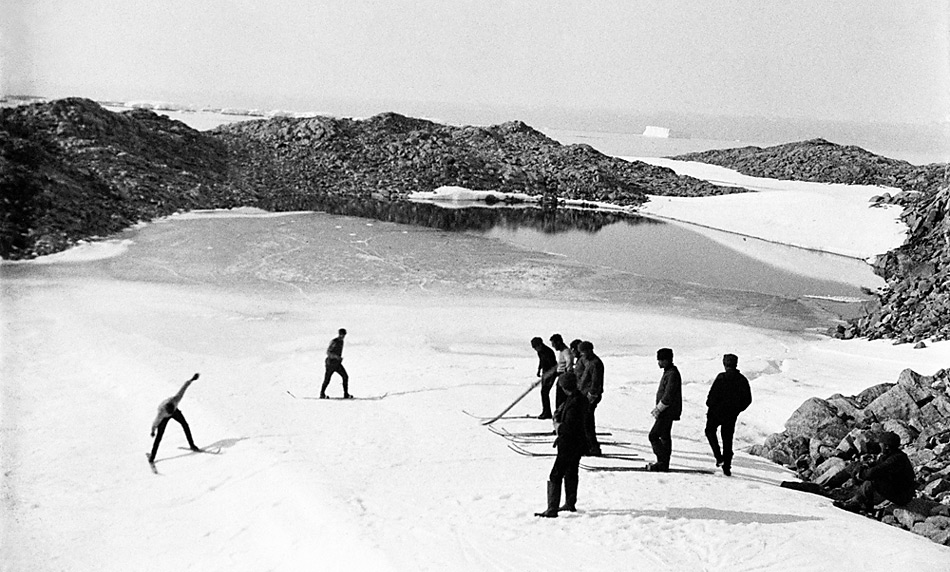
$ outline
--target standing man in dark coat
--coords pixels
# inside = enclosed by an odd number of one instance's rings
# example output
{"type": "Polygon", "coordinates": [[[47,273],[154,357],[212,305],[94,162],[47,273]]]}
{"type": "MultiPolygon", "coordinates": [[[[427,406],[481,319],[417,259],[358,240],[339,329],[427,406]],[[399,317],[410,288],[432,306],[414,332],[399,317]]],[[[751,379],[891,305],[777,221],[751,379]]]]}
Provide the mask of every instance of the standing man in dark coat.
{"type": "Polygon", "coordinates": [[[557,359],[553,350],[549,347],[545,345],[540,337],[534,337],[531,341],[532,348],[536,351],[539,358],[539,362],[537,370],[537,376],[541,378],[540,388],[542,407],[542,411],[537,419],[552,419],[552,413],[550,399],[550,392],[557,378],[557,359]]]}
{"type": "Polygon", "coordinates": [[[834,501],[834,506],[856,512],[862,510],[870,511],[878,503],[888,500],[898,505],[905,505],[916,496],[916,475],[912,464],[906,454],[900,449],[901,439],[896,433],[888,431],[883,433],[879,438],[882,449],[881,453],[873,463],[860,465],[855,476],[856,480],[863,481],[851,499],[844,501],[834,501]]]}
{"type": "Polygon", "coordinates": [[[671,430],[673,422],[679,420],[682,412],[681,376],[677,368],[673,363],[673,350],[669,348],[663,348],[657,351],[658,367],[664,370],[656,396],[656,407],[650,412],[656,420],[649,434],[650,441],[657,460],[647,466],[650,471],[667,472],[669,467],[672,450],[671,430]]]}
{"type": "Polygon", "coordinates": [[[731,461],[733,457],[733,438],[738,415],[752,403],[751,389],[748,380],[737,370],[738,358],[733,354],[724,354],[722,361],[725,370],[716,377],[709,392],[706,403],[708,408],[705,434],[715,457],[717,466],[721,466],[725,476],[731,476],[731,461]],[[718,443],[717,431],[721,426],[722,450],[718,443]]]}
{"type": "Polygon", "coordinates": [[[588,400],[588,410],[585,425],[588,444],[588,456],[601,456],[602,452],[596,434],[596,428],[595,411],[602,398],[604,387],[604,365],[602,361],[594,352],[594,347],[591,341],[582,341],[579,347],[583,363],[583,372],[579,384],[580,391],[588,400]]]}
{"type": "Polygon", "coordinates": [[[342,328],[338,330],[338,336],[331,341],[328,347],[325,362],[325,374],[319,397],[322,399],[327,399],[326,391],[331,379],[332,373],[337,373],[341,376],[345,399],[353,398],[348,391],[348,375],[342,364],[343,358],[342,356],[344,344],[344,339],[347,333],[346,329],[342,328]]]}
{"type": "Polygon", "coordinates": [[[588,407],[588,401],[577,388],[577,379],[572,372],[567,372],[558,378],[559,387],[564,391],[566,398],[563,404],[555,410],[554,417],[557,436],[555,442],[557,455],[547,483],[547,509],[534,515],[549,518],[557,517],[559,511],[576,511],[579,462],[587,446],[587,440],[584,426],[588,407]],[[565,503],[559,507],[562,481],[564,485],[565,503]]]}

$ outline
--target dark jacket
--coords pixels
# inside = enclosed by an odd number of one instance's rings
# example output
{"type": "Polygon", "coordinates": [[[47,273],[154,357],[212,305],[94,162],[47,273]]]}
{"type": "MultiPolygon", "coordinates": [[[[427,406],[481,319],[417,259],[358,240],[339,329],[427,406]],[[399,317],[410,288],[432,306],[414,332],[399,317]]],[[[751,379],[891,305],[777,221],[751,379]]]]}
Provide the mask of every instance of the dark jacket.
{"type": "Polygon", "coordinates": [[[334,362],[338,363],[342,361],[342,356],[344,344],[344,340],[340,337],[335,337],[330,343],[327,350],[326,362],[334,362]]]}
{"type": "Polygon", "coordinates": [[[587,447],[587,438],[585,430],[585,423],[588,407],[588,399],[578,391],[575,391],[558,407],[554,414],[554,419],[557,424],[557,444],[559,450],[584,451],[587,447]]]}
{"type": "Polygon", "coordinates": [[[713,383],[707,398],[708,415],[716,419],[726,419],[736,417],[752,403],[751,389],[748,380],[736,368],[728,368],[727,370],[719,374],[713,383]]]}
{"type": "Polygon", "coordinates": [[[668,406],[665,410],[659,413],[659,417],[670,418],[674,420],[679,420],[682,412],[682,394],[681,385],[682,385],[680,373],[675,365],[670,365],[669,369],[665,369],[660,381],[656,397],[656,402],[658,405],[661,401],[668,406]]]}
{"type": "Polygon", "coordinates": [[[543,344],[542,344],[536,348],[539,359],[539,371],[543,372],[553,368],[557,369],[557,360],[556,355],[553,349],[543,344]]]}
{"type": "Polygon", "coordinates": [[[875,490],[887,499],[896,504],[903,505],[913,499],[916,491],[916,478],[913,466],[905,453],[899,450],[894,450],[889,454],[881,456],[871,465],[860,470],[858,474],[859,479],[871,481],[875,490]]]}
{"type": "Polygon", "coordinates": [[[591,355],[590,359],[584,359],[583,370],[578,385],[582,394],[586,396],[590,403],[595,404],[599,403],[604,390],[604,365],[601,359],[595,355],[591,355]]]}

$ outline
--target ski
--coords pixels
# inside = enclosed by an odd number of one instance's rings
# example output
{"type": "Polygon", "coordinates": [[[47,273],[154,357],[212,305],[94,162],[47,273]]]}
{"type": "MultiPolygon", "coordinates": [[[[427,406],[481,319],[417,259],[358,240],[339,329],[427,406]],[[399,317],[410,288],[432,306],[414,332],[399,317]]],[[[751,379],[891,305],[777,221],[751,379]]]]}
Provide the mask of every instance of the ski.
{"type": "Polygon", "coordinates": [[[700,474],[711,475],[715,472],[711,470],[672,467],[665,471],[651,471],[645,466],[640,467],[620,466],[593,466],[582,462],[579,466],[584,470],[596,472],[641,472],[650,473],[654,472],[659,474],[668,473],[693,474],[700,474]]]}
{"type": "Polygon", "coordinates": [[[533,390],[540,385],[542,379],[539,379],[531,383],[528,388],[523,391],[517,398],[496,416],[482,422],[483,425],[489,425],[501,418],[533,390]]]}
{"type": "Polygon", "coordinates": [[[337,400],[346,401],[369,400],[380,400],[388,396],[388,392],[380,395],[361,397],[352,397],[348,398],[340,397],[332,397],[328,396],[324,398],[320,398],[319,396],[297,396],[289,390],[285,390],[287,394],[296,399],[321,400],[337,400]]]}
{"type": "MultiPolygon", "coordinates": [[[[555,432],[553,429],[549,431],[517,432],[511,432],[506,429],[492,426],[488,426],[489,430],[499,435],[517,437],[535,437],[554,436],[555,432]]],[[[599,436],[609,436],[613,433],[607,432],[595,432],[599,436]]]]}
{"type": "MultiPolygon", "coordinates": [[[[514,415],[510,416],[505,416],[494,418],[495,420],[502,419],[508,420],[527,419],[535,419],[538,417],[531,415],[514,415]]],[[[472,413],[465,410],[462,410],[463,413],[477,420],[482,421],[493,419],[493,417],[480,416],[472,413]]]]}
{"type": "MultiPolygon", "coordinates": [[[[549,435],[547,438],[535,437],[524,438],[504,435],[500,435],[511,442],[526,445],[530,445],[534,444],[541,445],[550,445],[554,443],[555,439],[555,435],[549,435]]],[[[631,448],[633,443],[625,441],[603,440],[598,438],[598,445],[609,445],[624,448],[631,448]]]]}
{"type": "MultiPolygon", "coordinates": [[[[537,451],[532,451],[525,449],[514,443],[509,443],[508,447],[515,452],[522,455],[532,457],[552,457],[557,455],[556,451],[549,451],[545,452],[537,451]]],[[[605,453],[597,457],[616,460],[641,462],[644,460],[641,456],[633,454],[613,453],[605,453]]]]}
{"type": "Polygon", "coordinates": [[[216,455],[220,453],[221,449],[220,447],[213,449],[200,449],[196,451],[186,447],[179,447],[180,450],[189,451],[197,454],[198,453],[211,454],[216,455]]]}

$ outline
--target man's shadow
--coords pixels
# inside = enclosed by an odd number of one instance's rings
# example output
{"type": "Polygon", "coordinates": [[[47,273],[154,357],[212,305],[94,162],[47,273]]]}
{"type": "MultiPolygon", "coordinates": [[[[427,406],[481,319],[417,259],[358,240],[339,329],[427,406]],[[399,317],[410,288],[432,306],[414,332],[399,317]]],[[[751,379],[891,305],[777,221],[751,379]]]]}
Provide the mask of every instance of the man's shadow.
{"type": "Polygon", "coordinates": [[[764,513],[726,510],[704,507],[692,507],[690,508],[670,508],[666,510],[608,509],[591,509],[583,511],[583,515],[593,517],[627,515],[635,517],[641,516],[674,519],[705,520],[723,521],[729,524],[784,524],[797,522],[823,520],[815,517],[788,514],[764,513]]]}

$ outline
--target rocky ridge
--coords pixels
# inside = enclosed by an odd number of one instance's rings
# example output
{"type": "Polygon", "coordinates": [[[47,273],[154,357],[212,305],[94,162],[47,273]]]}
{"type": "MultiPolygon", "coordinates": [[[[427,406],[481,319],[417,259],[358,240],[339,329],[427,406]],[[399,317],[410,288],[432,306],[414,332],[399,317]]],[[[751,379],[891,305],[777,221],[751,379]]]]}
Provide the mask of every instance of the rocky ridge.
{"type": "Polygon", "coordinates": [[[605,202],[634,207],[646,200],[644,194],[705,195],[736,191],[675,174],[672,170],[608,157],[585,145],[561,145],[523,123],[512,122],[490,127],[451,127],[387,112],[366,120],[282,117],[239,123],[202,132],[143,108],[116,114],[87,99],[71,98],[0,108],[0,257],[11,259],[29,258],[65,249],[78,241],[114,233],[135,223],[190,209],[254,206],[272,210],[308,208],[318,197],[369,201],[400,199],[415,191],[430,191],[445,184],[605,202]]]}
{"type": "Polygon", "coordinates": [[[840,146],[821,139],[766,148],[750,147],[695,153],[674,157],[681,160],[699,161],[731,168],[747,175],[805,181],[886,186],[901,189],[896,193],[885,192],[871,199],[873,205],[894,204],[903,206],[902,219],[908,227],[908,236],[903,246],[876,257],[873,270],[886,281],[886,286],[877,296],[877,301],[869,306],[865,315],[830,332],[838,337],[847,338],[858,336],[893,339],[898,343],[914,342],[923,345],[925,340],[937,341],[950,339],[950,219],[947,215],[950,198],[950,172],[947,164],[915,166],[907,162],[878,156],[854,146],[840,146]]]}
{"type": "Polygon", "coordinates": [[[950,368],[925,377],[907,368],[900,375],[897,382],[874,385],[855,396],[833,395],[827,398],[812,398],[804,402],[785,423],[785,430],[767,438],[764,444],[753,446],[750,453],[764,457],[796,471],[805,484],[787,483],[790,487],[820,494],[838,500],[849,499],[858,485],[854,477],[857,466],[876,452],[876,436],[885,431],[892,431],[901,437],[902,446],[915,468],[918,486],[917,498],[906,506],[888,506],[874,516],[889,524],[905,528],[939,543],[950,546],[950,414],[950,368]]]}
{"type": "Polygon", "coordinates": [[[279,118],[222,125],[209,133],[226,144],[231,156],[230,183],[244,192],[269,195],[265,203],[270,209],[304,208],[311,194],[339,193],[364,197],[403,198],[414,192],[431,191],[442,186],[459,186],[471,189],[553,196],[559,199],[575,199],[635,207],[645,201],[644,193],[685,196],[720,194],[730,191],[693,178],[676,176],[671,170],[609,157],[586,145],[562,145],[519,121],[487,127],[452,127],[388,112],[365,120],[329,118],[279,118]]]}

